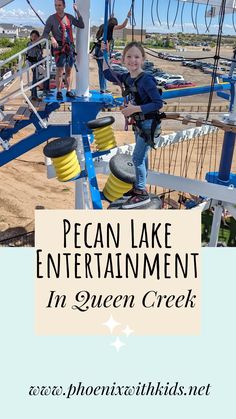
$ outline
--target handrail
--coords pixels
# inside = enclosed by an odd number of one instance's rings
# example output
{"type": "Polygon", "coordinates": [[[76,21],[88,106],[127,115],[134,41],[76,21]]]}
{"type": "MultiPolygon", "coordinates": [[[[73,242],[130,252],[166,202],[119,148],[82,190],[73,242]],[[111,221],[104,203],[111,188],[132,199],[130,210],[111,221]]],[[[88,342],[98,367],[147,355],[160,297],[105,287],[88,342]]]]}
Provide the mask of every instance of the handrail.
{"type": "Polygon", "coordinates": [[[10,92],[0,99],[1,104],[5,103],[10,97],[14,98],[18,96],[22,95],[32,110],[38,118],[41,126],[45,128],[47,126],[38,113],[36,109],[30,100],[26,95],[26,92],[37,86],[50,78],[50,68],[51,56],[48,39],[43,38],[10,57],[5,60],[1,63],[0,67],[16,59],[18,60],[18,68],[16,72],[12,75],[5,79],[0,81],[0,86],[1,86],[19,77],[20,84],[20,88],[13,91],[15,92],[10,92]],[[43,59],[38,62],[31,65],[23,67],[24,63],[23,56],[27,54],[27,52],[39,44],[46,44],[46,56],[42,58],[43,59]],[[44,77],[34,83],[29,85],[29,74],[31,70],[44,64],[45,63],[45,67],[46,73],[44,77]],[[25,85],[23,77],[25,73],[27,75],[27,79],[25,85]]]}
{"type": "Polygon", "coordinates": [[[1,63],[1,65],[4,65],[9,62],[18,57],[19,54],[26,54],[29,50],[38,45],[44,43],[46,43],[46,48],[50,47],[49,46],[49,42],[48,39],[44,38],[43,38],[38,41],[27,47],[19,52],[8,58],[1,63]]]}
{"type": "Polygon", "coordinates": [[[13,1],[15,0],[0,0],[0,9],[4,7],[13,1]]]}
{"type": "MultiPolygon", "coordinates": [[[[20,71],[18,70],[10,76],[7,78],[0,80],[0,86],[4,85],[7,83],[9,83],[19,75],[20,76],[25,73],[28,72],[29,68],[31,70],[36,67],[39,66],[44,63],[47,62],[47,57],[44,57],[44,58],[36,63],[31,65],[32,66],[26,66],[24,69],[21,65],[21,69],[20,71]]],[[[41,81],[40,79],[40,83],[41,85],[41,81]]],[[[32,86],[29,87],[32,88],[32,86]]],[[[1,65],[0,67],[1,69],[1,65]]]]}

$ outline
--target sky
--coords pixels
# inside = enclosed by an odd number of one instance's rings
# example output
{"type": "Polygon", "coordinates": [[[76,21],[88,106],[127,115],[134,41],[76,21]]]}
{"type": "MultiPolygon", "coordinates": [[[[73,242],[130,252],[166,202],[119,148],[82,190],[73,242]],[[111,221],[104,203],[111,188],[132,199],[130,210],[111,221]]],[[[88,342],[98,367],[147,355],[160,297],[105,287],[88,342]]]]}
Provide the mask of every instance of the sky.
{"type": "MultiPolygon", "coordinates": [[[[182,32],[181,17],[182,2],[179,2],[179,8],[177,17],[174,27],[173,25],[178,7],[178,0],[148,0],[144,0],[144,28],[149,32],[161,32],[165,33],[172,32],[182,32]],[[153,11],[153,20],[152,17],[152,4],[154,4],[153,11]],[[158,15],[156,12],[156,4],[157,5],[158,15]],[[160,22],[158,21],[159,16],[160,22]]],[[[198,33],[205,33],[208,25],[209,27],[209,33],[217,33],[218,29],[218,17],[214,17],[210,23],[210,18],[207,19],[207,27],[205,22],[205,15],[206,5],[202,5],[197,6],[197,1],[189,0],[189,3],[185,3],[183,15],[183,26],[184,32],[198,33]]],[[[0,10],[0,22],[19,24],[28,24],[34,26],[40,26],[40,22],[34,14],[25,0],[15,0],[0,10]]],[[[103,21],[105,0],[90,0],[91,8],[91,25],[100,25],[103,21]]],[[[54,13],[54,0],[30,0],[33,6],[45,21],[50,14],[54,13]]],[[[124,20],[131,4],[131,0],[115,0],[115,14],[120,24],[124,20]]],[[[235,35],[235,30],[233,24],[234,20],[236,28],[236,11],[235,16],[231,14],[226,14],[223,31],[223,35],[235,35]]],[[[135,12],[136,28],[141,28],[141,20],[142,0],[135,0],[135,12]]],[[[72,13],[73,0],[66,0],[66,10],[72,13]]]]}

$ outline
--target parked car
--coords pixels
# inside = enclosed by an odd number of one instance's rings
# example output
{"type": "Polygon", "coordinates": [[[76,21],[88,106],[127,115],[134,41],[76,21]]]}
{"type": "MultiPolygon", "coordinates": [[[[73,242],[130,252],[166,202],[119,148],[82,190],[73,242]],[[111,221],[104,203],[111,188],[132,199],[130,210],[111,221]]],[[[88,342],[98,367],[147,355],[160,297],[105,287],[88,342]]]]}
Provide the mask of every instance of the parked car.
{"type": "Polygon", "coordinates": [[[196,86],[196,84],[192,82],[177,80],[171,83],[166,83],[164,86],[165,89],[175,89],[179,88],[192,87],[196,86]]]}
{"type": "Polygon", "coordinates": [[[112,58],[111,63],[114,64],[118,64],[118,65],[122,63],[122,60],[120,58],[116,59],[117,58],[112,58]]]}
{"type": "Polygon", "coordinates": [[[171,83],[176,80],[180,80],[184,81],[184,77],[181,75],[165,75],[167,76],[159,77],[155,77],[157,81],[157,84],[160,85],[164,85],[166,83],[171,83]]]}
{"type": "MultiPolygon", "coordinates": [[[[117,72],[122,74],[123,73],[127,73],[128,71],[126,67],[116,64],[111,64],[111,67],[112,71],[117,72]]],[[[118,85],[118,82],[113,82],[114,85],[118,85]]]]}
{"type": "Polygon", "coordinates": [[[118,58],[118,57],[122,58],[122,52],[118,51],[115,52],[115,57],[118,58]]]}
{"type": "Polygon", "coordinates": [[[151,67],[152,68],[145,68],[143,69],[145,72],[154,76],[160,77],[166,73],[160,71],[159,69],[151,67]]]}
{"type": "Polygon", "coordinates": [[[116,72],[125,73],[123,72],[128,72],[127,68],[118,64],[111,64],[111,69],[116,72]]]}
{"type": "Polygon", "coordinates": [[[148,60],[145,60],[143,66],[144,69],[152,67],[154,67],[154,63],[148,60]]]}
{"type": "Polygon", "coordinates": [[[170,74],[166,72],[163,72],[159,74],[160,75],[155,76],[155,78],[157,82],[158,84],[160,80],[161,81],[166,79],[171,76],[170,75],[170,74]]]}
{"type": "Polygon", "coordinates": [[[183,61],[184,57],[181,56],[169,55],[168,58],[169,61],[183,61]]]}

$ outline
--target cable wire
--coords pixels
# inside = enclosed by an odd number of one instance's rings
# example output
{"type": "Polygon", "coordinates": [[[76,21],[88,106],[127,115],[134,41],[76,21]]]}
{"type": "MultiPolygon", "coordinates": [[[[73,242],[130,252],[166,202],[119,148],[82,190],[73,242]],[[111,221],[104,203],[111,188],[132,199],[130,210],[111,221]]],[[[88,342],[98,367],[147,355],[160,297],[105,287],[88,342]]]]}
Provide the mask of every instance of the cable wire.
{"type": "Polygon", "coordinates": [[[216,78],[218,64],[220,56],[221,40],[222,36],[222,32],[225,14],[226,0],[222,0],[219,16],[219,26],[217,38],[215,53],[213,71],[212,73],[211,86],[209,97],[207,112],[206,120],[208,120],[211,108],[214,90],[214,86],[216,78]]]}

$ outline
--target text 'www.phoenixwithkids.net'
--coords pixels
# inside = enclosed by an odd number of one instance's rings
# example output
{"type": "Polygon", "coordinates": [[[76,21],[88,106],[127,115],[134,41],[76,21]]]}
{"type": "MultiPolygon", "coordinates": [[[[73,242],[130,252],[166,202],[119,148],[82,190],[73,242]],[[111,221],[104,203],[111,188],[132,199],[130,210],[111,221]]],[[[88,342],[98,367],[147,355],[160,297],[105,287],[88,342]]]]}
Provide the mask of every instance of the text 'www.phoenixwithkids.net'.
{"type": "Polygon", "coordinates": [[[150,381],[145,383],[139,382],[135,385],[120,385],[114,382],[110,385],[84,385],[81,381],[77,385],[71,384],[65,387],[61,386],[30,386],[29,395],[35,397],[40,396],[44,397],[47,396],[64,397],[68,399],[76,397],[91,396],[112,396],[110,397],[118,396],[163,396],[196,396],[200,397],[205,396],[210,396],[211,386],[209,383],[202,385],[183,385],[177,381],[172,383],[169,382],[163,383],[159,381],[155,382],[150,381]]]}

